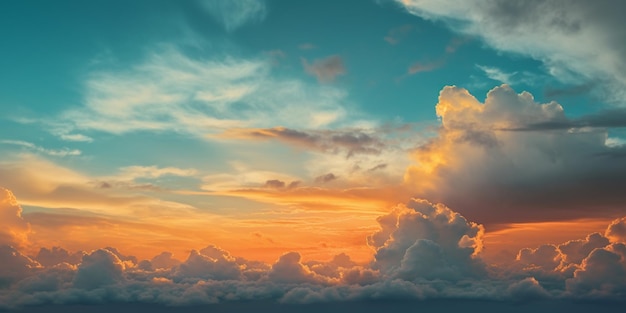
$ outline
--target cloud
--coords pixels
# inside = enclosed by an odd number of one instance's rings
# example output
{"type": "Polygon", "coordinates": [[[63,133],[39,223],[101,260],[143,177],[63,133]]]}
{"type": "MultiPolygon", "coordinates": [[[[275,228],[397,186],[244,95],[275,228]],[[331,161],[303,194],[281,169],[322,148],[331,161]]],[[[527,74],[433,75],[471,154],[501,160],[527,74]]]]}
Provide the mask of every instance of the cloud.
{"type": "Polygon", "coordinates": [[[554,120],[530,123],[522,126],[502,129],[502,130],[521,131],[535,131],[558,130],[570,130],[596,128],[621,128],[626,127],[626,109],[607,109],[584,115],[573,119],[567,118],[561,118],[554,120]]]}
{"type": "Polygon", "coordinates": [[[23,245],[27,242],[27,237],[31,230],[29,223],[22,218],[22,209],[12,192],[4,188],[0,187],[0,245],[13,245],[18,247],[23,245]]]}
{"type": "Polygon", "coordinates": [[[520,54],[542,61],[552,75],[564,82],[578,83],[593,80],[605,81],[610,87],[606,89],[608,100],[620,103],[623,98],[623,88],[626,83],[626,62],[622,56],[626,53],[626,41],[624,36],[625,22],[617,12],[624,8],[622,1],[605,1],[595,4],[583,0],[571,1],[560,0],[556,1],[543,0],[514,3],[504,0],[487,0],[464,3],[460,5],[453,1],[438,1],[396,0],[412,14],[431,20],[443,21],[452,29],[461,33],[478,37],[497,50],[520,54]]]}
{"type": "Polygon", "coordinates": [[[607,248],[599,248],[592,251],[583,261],[580,268],[574,272],[574,277],[567,280],[566,283],[567,290],[575,294],[590,296],[596,298],[600,297],[619,298],[626,294],[626,253],[626,246],[621,243],[611,245],[607,248]]]}
{"type": "Polygon", "coordinates": [[[319,82],[330,82],[334,81],[336,77],[346,74],[346,70],[343,61],[341,57],[337,55],[333,55],[323,59],[319,59],[315,60],[310,64],[306,59],[302,58],[302,63],[304,68],[307,73],[317,78],[319,82]]]}
{"type": "Polygon", "coordinates": [[[338,179],[340,177],[338,177],[332,173],[328,173],[323,175],[322,175],[315,178],[315,182],[322,183],[327,183],[334,180],[338,179]]]}
{"type": "Polygon", "coordinates": [[[442,119],[439,134],[429,142],[417,148],[413,154],[416,164],[408,169],[405,178],[416,190],[416,196],[447,204],[474,220],[489,224],[498,223],[543,221],[618,215],[626,198],[618,187],[625,183],[626,165],[618,158],[608,157],[620,151],[606,145],[607,132],[603,129],[557,129],[550,131],[522,132],[504,131],[508,129],[523,129],[530,125],[558,123],[569,123],[562,108],[557,102],[542,104],[536,103],[530,93],[524,92],[518,94],[505,84],[490,90],[483,104],[463,88],[448,86],[441,91],[436,109],[437,115],[442,119]]]}
{"type": "Polygon", "coordinates": [[[0,140],[0,144],[14,145],[22,147],[35,152],[42,153],[47,155],[60,157],[73,156],[78,156],[82,154],[81,150],[65,148],[61,149],[48,149],[41,147],[29,142],[14,140],[0,140]]]}
{"type": "Polygon", "coordinates": [[[588,93],[592,91],[597,84],[596,82],[588,82],[590,83],[585,83],[567,87],[565,88],[546,88],[544,91],[544,97],[551,99],[558,98],[566,97],[575,96],[588,93]]]}
{"type": "Polygon", "coordinates": [[[316,45],[315,45],[311,43],[303,43],[299,45],[298,44],[298,49],[303,50],[311,50],[317,48],[316,45]]]}
{"type": "Polygon", "coordinates": [[[24,255],[14,248],[5,244],[0,244],[0,264],[3,264],[0,267],[0,289],[20,280],[32,275],[35,269],[36,269],[42,266],[35,261],[24,255]]]}
{"type": "Polygon", "coordinates": [[[78,268],[76,275],[73,281],[73,285],[77,288],[86,289],[95,289],[107,285],[114,284],[124,281],[124,276],[123,274],[125,267],[124,263],[112,252],[106,249],[98,249],[84,256],[82,261],[78,268]]]}
{"type": "Polygon", "coordinates": [[[67,141],[86,142],[93,142],[93,138],[90,137],[82,134],[60,134],[61,135],[59,137],[63,140],[67,141]]]}
{"type": "Polygon", "coordinates": [[[386,146],[382,139],[370,131],[357,129],[333,130],[299,130],[282,127],[275,127],[271,128],[245,128],[229,129],[215,137],[217,138],[258,140],[269,140],[273,139],[300,147],[316,151],[335,154],[340,153],[345,153],[346,159],[359,154],[368,154],[375,155],[380,154],[386,146]]]}
{"type": "Polygon", "coordinates": [[[42,265],[46,267],[51,267],[59,264],[66,263],[74,265],[80,264],[86,252],[80,251],[72,253],[65,249],[60,247],[54,247],[50,248],[42,247],[37,254],[34,259],[42,265]]]}
{"type": "Polygon", "coordinates": [[[572,240],[562,244],[558,246],[558,248],[562,254],[564,262],[570,263],[579,264],[594,250],[598,248],[603,248],[609,245],[609,240],[605,237],[598,233],[592,233],[587,236],[584,240],[572,240]]]}
{"type": "Polygon", "coordinates": [[[445,64],[445,60],[441,59],[442,60],[438,60],[426,63],[420,62],[413,63],[407,70],[407,74],[413,75],[422,72],[426,72],[431,71],[440,67],[444,65],[445,64]]]}
{"type": "Polygon", "coordinates": [[[482,251],[482,238],[484,231],[483,226],[468,221],[458,213],[454,212],[442,204],[432,204],[424,200],[414,199],[405,206],[400,204],[393,212],[377,219],[381,227],[379,231],[368,237],[368,244],[376,250],[374,268],[389,276],[408,280],[429,279],[458,280],[469,277],[484,275],[484,265],[475,257],[482,251]]]}
{"type": "Polygon", "coordinates": [[[213,19],[222,25],[227,32],[231,32],[246,25],[260,22],[264,20],[267,15],[267,9],[264,0],[201,0],[200,3],[206,9],[213,19]]]}
{"type": "Polygon", "coordinates": [[[626,243],[626,217],[614,220],[608,227],[604,235],[613,242],[619,242],[626,243]]]}
{"type": "Polygon", "coordinates": [[[288,252],[281,256],[272,267],[268,274],[268,280],[281,283],[323,283],[330,281],[328,279],[310,270],[307,266],[302,264],[300,254],[296,252],[288,252]]]}
{"type": "Polygon", "coordinates": [[[91,72],[86,80],[82,106],[66,110],[56,117],[44,119],[54,134],[63,134],[78,131],[95,131],[116,134],[121,134],[138,131],[172,132],[199,137],[224,129],[243,127],[271,127],[277,125],[308,127],[316,128],[339,122],[345,115],[345,91],[329,86],[309,85],[297,79],[277,79],[271,77],[272,58],[247,59],[225,58],[191,58],[173,47],[158,48],[137,64],[115,71],[112,67],[91,72]]]}
{"type": "Polygon", "coordinates": [[[409,24],[401,26],[391,29],[388,33],[384,38],[385,41],[392,45],[396,45],[397,44],[403,39],[413,30],[413,26],[409,24]]]}
{"type": "Polygon", "coordinates": [[[215,246],[208,246],[200,251],[192,250],[186,261],[177,266],[174,273],[174,278],[178,280],[197,279],[228,280],[237,280],[241,279],[242,273],[240,266],[232,256],[226,251],[215,246]]]}
{"type": "Polygon", "coordinates": [[[380,228],[367,238],[368,245],[375,250],[375,258],[370,264],[357,264],[345,253],[336,254],[330,261],[303,260],[299,251],[284,252],[273,264],[247,260],[214,245],[192,251],[184,262],[176,261],[168,251],[142,262],[112,247],[94,250],[87,254],[72,253],[62,248],[42,249],[39,254],[40,263],[9,246],[0,246],[0,299],[3,309],[53,305],[126,303],[177,306],[198,305],[212,303],[261,303],[304,304],[346,301],[353,303],[394,300],[423,300],[455,301],[462,299],[501,303],[538,300],[621,299],[626,291],[626,245],[617,242],[600,247],[607,239],[598,234],[591,234],[586,239],[558,245],[548,245],[520,251],[520,260],[536,266],[548,261],[541,274],[534,267],[506,268],[487,265],[481,259],[483,227],[466,219],[442,204],[433,204],[424,200],[414,199],[405,205],[397,205],[391,212],[377,218],[380,228]],[[568,267],[567,272],[556,266],[560,248],[566,259],[588,253],[579,263],[568,267]],[[74,262],[77,254],[83,257],[74,265],[65,262],[74,262]]]}
{"type": "Polygon", "coordinates": [[[407,71],[407,75],[412,75],[423,72],[428,72],[439,68],[445,65],[450,55],[454,53],[458,50],[460,46],[464,44],[468,40],[461,38],[453,38],[446,47],[445,52],[442,56],[434,60],[426,61],[419,61],[414,63],[408,67],[407,71]]]}

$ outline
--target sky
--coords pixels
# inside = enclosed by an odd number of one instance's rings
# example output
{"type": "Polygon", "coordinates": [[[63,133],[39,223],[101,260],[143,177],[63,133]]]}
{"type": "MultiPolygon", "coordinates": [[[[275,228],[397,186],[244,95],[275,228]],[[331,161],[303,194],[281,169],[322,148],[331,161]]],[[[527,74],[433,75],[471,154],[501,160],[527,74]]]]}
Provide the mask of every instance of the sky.
{"type": "Polygon", "coordinates": [[[607,308],[626,296],[626,91],[626,4],[618,0],[455,1],[441,0],[346,0],[334,1],[241,0],[25,1],[0,2],[0,310],[85,305],[163,308],[208,305],[226,309],[257,301],[271,310],[288,311],[301,304],[317,308],[328,304],[364,306],[371,301],[399,307],[473,305],[498,312],[505,305],[531,301],[534,311],[578,301],[607,308]]]}

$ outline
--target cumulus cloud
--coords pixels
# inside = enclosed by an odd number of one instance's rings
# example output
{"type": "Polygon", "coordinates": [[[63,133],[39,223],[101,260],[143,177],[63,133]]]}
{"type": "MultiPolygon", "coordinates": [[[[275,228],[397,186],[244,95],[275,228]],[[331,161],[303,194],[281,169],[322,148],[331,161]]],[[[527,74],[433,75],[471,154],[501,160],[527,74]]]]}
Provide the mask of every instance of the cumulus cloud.
{"type": "Polygon", "coordinates": [[[80,264],[85,253],[86,252],[80,251],[72,253],[65,249],[60,247],[54,247],[50,248],[42,247],[34,258],[38,262],[44,266],[49,267],[64,263],[75,265],[80,264]]]}
{"type": "Polygon", "coordinates": [[[376,250],[374,268],[389,276],[408,280],[425,279],[434,279],[455,280],[484,274],[483,263],[476,258],[482,248],[482,238],[484,231],[483,226],[467,221],[464,217],[441,204],[432,204],[424,200],[413,199],[409,204],[399,206],[389,214],[378,218],[381,229],[368,238],[368,244],[376,250]]]}
{"type": "Polygon", "coordinates": [[[21,246],[26,242],[28,233],[30,232],[30,226],[22,217],[22,209],[12,192],[4,188],[0,187],[0,245],[8,245],[21,246]]]}
{"type": "Polygon", "coordinates": [[[112,252],[106,249],[98,249],[84,256],[74,278],[73,284],[76,288],[87,289],[95,289],[104,286],[121,282],[125,279],[123,273],[126,268],[122,260],[121,260],[112,252]]]}
{"type": "Polygon", "coordinates": [[[175,270],[174,277],[179,280],[194,279],[233,280],[237,280],[241,278],[242,272],[234,257],[227,252],[215,246],[209,246],[199,251],[192,250],[187,260],[179,265],[175,270]]]}
{"type": "Polygon", "coordinates": [[[565,219],[618,215],[626,199],[619,187],[625,183],[626,165],[618,158],[610,157],[619,150],[606,145],[607,129],[559,129],[537,132],[508,130],[521,129],[538,123],[564,123],[568,122],[562,107],[556,102],[542,104],[536,103],[531,93],[525,92],[518,94],[505,84],[490,90],[483,104],[465,89],[452,86],[445,87],[440,93],[436,111],[442,122],[438,136],[416,149],[413,155],[417,163],[408,169],[404,178],[416,188],[417,196],[446,204],[456,208],[466,216],[482,223],[498,223],[565,219]]]}
{"type": "Polygon", "coordinates": [[[426,19],[442,21],[458,32],[479,37],[497,50],[521,54],[534,58],[543,62],[553,76],[565,82],[586,82],[590,80],[601,80],[612,86],[607,88],[609,101],[623,99],[623,88],[626,83],[626,63],[623,57],[626,52],[626,41],[624,36],[625,22],[618,12],[624,9],[624,3],[620,1],[606,0],[592,3],[584,0],[568,1],[564,0],[552,1],[545,0],[514,3],[504,0],[485,0],[460,3],[449,1],[397,0],[411,13],[426,19]]]}
{"type": "Polygon", "coordinates": [[[626,294],[626,255],[624,254],[626,247],[623,243],[618,243],[605,248],[599,248],[592,251],[587,258],[584,259],[579,269],[574,272],[574,277],[566,281],[567,290],[575,294],[580,294],[593,297],[601,297],[620,298],[626,294]]]}
{"type": "Polygon", "coordinates": [[[346,74],[346,71],[343,60],[339,55],[335,55],[322,59],[314,60],[311,64],[305,59],[303,57],[302,62],[303,66],[306,72],[311,75],[316,77],[320,82],[330,82],[334,81],[336,77],[346,74]]]}
{"type": "Polygon", "coordinates": [[[614,242],[619,242],[626,243],[626,217],[614,220],[608,227],[604,235],[614,242]]]}
{"type": "Polygon", "coordinates": [[[24,255],[10,245],[0,245],[0,268],[0,288],[5,287],[10,284],[20,280],[33,274],[33,271],[41,266],[39,263],[24,255]]]}
{"type": "Polygon", "coordinates": [[[231,32],[248,24],[257,23],[263,21],[267,14],[267,9],[264,0],[201,0],[200,2],[203,7],[208,11],[212,18],[222,25],[226,31],[231,32]]]}

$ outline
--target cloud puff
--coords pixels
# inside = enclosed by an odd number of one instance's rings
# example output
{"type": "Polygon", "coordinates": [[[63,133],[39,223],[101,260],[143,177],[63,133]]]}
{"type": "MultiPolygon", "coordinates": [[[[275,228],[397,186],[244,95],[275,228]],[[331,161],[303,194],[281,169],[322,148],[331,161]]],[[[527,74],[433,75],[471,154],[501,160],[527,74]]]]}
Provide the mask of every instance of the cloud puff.
{"type": "Polygon", "coordinates": [[[625,200],[626,196],[618,187],[626,183],[626,164],[612,155],[619,150],[606,145],[607,131],[603,129],[557,129],[550,131],[509,131],[509,129],[522,128],[538,123],[559,123],[568,121],[561,106],[556,101],[544,104],[536,103],[530,93],[524,92],[518,94],[505,84],[489,91],[483,105],[464,88],[448,86],[441,91],[435,113],[442,119],[438,136],[416,149],[413,155],[417,163],[408,169],[404,178],[416,188],[418,196],[447,204],[456,208],[466,216],[483,223],[498,223],[566,219],[617,215],[625,200]]]}
{"type": "Polygon", "coordinates": [[[337,76],[344,75],[346,71],[343,61],[341,57],[337,55],[333,55],[323,59],[314,60],[313,63],[309,63],[306,59],[302,58],[302,63],[306,72],[311,75],[316,77],[320,82],[330,82],[334,81],[337,76]]]}
{"type": "Polygon", "coordinates": [[[376,250],[374,268],[389,276],[408,280],[425,279],[434,279],[455,280],[484,274],[483,263],[476,258],[482,248],[482,238],[484,231],[482,226],[468,221],[458,213],[454,212],[442,204],[432,204],[424,200],[414,199],[405,206],[401,205],[389,214],[378,218],[381,229],[368,238],[368,244],[376,250]]]}
{"type": "Polygon", "coordinates": [[[242,276],[242,271],[240,266],[232,256],[226,251],[215,246],[211,245],[199,251],[193,249],[186,261],[178,265],[174,273],[174,277],[179,280],[192,279],[234,280],[239,280],[242,276]]]}
{"type": "Polygon", "coordinates": [[[604,235],[614,242],[619,242],[626,243],[626,217],[614,220],[608,227],[604,235]]]}
{"type": "Polygon", "coordinates": [[[574,272],[574,277],[566,281],[567,290],[575,294],[581,294],[593,297],[614,297],[619,299],[626,294],[626,246],[621,243],[617,243],[605,248],[599,248],[592,251],[587,258],[584,259],[579,269],[574,272]]]}
{"type": "Polygon", "coordinates": [[[623,1],[601,1],[597,3],[581,0],[570,1],[562,0],[553,1],[544,0],[515,3],[505,0],[484,0],[460,4],[453,1],[396,0],[411,13],[426,19],[443,21],[452,29],[462,33],[477,36],[496,49],[528,56],[543,62],[553,76],[566,82],[584,83],[590,80],[599,80],[608,83],[609,100],[623,99],[623,88],[626,83],[626,62],[623,57],[626,53],[626,41],[624,35],[625,23],[619,12],[625,9],[623,1]]]}
{"type": "Polygon", "coordinates": [[[212,18],[222,25],[226,31],[231,32],[248,24],[260,22],[264,20],[267,14],[266,6],[264,0],[202,0],[201,5],[208,11],[212,18]]]}
{"type": "Polygon", "coordinates": [[[123,273],[126,268],[122,260],[121,260],[112,252],[106,249],[98,249],[84,256],[82,261],[78,268],[73,284],[76,288],[87,289],[93,289],[112,284],[122,282],[124,279],[123,273]]]}
{"type": "Polygon", "coordinates": [[[11,245],[20,246],[24,244],[30,231],[30,225],[21,217],[22,209],[11,191],[0,187],[0,245],[11,245]]]}
{"type": "Polygon", "coordinates": [[[60,247],[54,247],[50,248],[42,247],[37,254],[34,259],[44,266],[49,267],[57,265],[62,263],[66,263],[74,265],[80,264],[85,254],[84,252],[80,251],[72,253],[65,249],[60,247]]]}
{"type": "Polygon", "coordinates": [[[5,287],[10,284],[20,280],[33,274],[35,269],[40,268],[41,265],[35,261],[24,255],[14,248],[7,245],[0,245],[0,268],[0,288],[5,287]]]}

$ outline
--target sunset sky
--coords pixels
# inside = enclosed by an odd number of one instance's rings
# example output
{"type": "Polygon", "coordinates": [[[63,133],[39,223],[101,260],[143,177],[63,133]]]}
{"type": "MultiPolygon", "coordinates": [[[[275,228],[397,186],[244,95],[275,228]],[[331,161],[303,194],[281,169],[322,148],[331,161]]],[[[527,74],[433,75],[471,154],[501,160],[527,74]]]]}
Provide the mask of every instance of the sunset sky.
{"type": "Polygon", "coordinates": [[[611,301],[626,296],[626,24],[626,3],[618,0],[459,1],[427,0],[343,0],[331,1],[248,0],[28,1],[0,2],[0,252],[0,310],[29,306],[80,304],[135,303],[170,306],[261,301],[290,304],[397,299],[554,300],[589,299],[611,301]]]}

